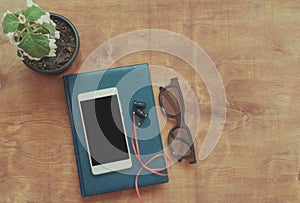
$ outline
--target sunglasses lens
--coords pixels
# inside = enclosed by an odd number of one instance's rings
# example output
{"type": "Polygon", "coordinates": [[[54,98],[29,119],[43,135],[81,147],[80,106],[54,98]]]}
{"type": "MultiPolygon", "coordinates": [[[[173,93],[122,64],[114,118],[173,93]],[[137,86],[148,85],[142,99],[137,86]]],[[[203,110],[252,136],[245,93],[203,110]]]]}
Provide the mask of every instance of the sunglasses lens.
{"type": "Polygon", "coordinates": [[[190,150],[191,142],[190,137],[186,129],[182,128],[178,127],[180,128],[177,128],[171,132],[170,131],[169,140],[170,148],[173,155],[179,159],[182,157],[191,155],[191,148],[190,150]]]}
{"type": "Polygon", "coordinates": [[[173,87],[169,87],[171,88],[166,89],[162,92],[161,93],[161,101],[162,105],[165,110],[166,113],[172,116],[176,116],[180,114],[181,112],[181,108],[179,103],[179,99],[178,92],[177,88],[173,87]]]}

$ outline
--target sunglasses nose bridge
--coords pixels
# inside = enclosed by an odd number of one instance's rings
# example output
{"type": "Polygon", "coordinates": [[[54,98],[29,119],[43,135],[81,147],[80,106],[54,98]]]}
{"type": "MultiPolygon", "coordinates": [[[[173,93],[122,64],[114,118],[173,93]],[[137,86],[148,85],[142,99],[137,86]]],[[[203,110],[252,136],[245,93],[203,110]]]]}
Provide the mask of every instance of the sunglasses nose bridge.
{"type": "Polygon", "coordinates": [[[175,125],[180,125],[184,123],[185,121],[184,116],[180,111],[180,114],[176,116],[176,120],[177,124],[175,125]]]}

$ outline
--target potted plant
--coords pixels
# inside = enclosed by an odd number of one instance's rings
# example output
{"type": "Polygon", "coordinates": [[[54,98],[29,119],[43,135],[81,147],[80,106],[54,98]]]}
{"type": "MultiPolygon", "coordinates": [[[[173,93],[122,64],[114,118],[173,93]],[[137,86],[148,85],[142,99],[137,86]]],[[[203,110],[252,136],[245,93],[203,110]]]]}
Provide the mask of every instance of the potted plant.
{"type": "Polygon", "coordinates": [[[7,36],[11,43],[15,45],[17,49],[17,54],[28,67],[36,71],[48,74],[56,74],[62,72],[71,66],[77,56],[80,44],[78,32],[74,26],[69,20],[62,16],[54,13],[48,13],[30,0],[26,0],[27,4],[24,9],[13,13],[8,11],[3,15],[2,24],[3,33],[7,36]]]}

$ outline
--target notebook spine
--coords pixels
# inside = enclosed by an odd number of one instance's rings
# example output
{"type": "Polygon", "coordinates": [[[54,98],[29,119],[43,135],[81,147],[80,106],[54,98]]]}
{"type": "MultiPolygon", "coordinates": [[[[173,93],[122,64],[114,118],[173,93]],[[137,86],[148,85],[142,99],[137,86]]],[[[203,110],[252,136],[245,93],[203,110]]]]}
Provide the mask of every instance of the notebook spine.
{"type": "Polygon", "coordinates": [[[68,108],[70,119],[70,121],[72,132],[73,141],[74,145],[74,149],[76,156],[75,156],[76,158],[78,174],[80,181],[79,180],[80,186],[81,194],[84,198],[86,195],[84,185],[84,181],[82,175],[82,171],[80,162],[80,158],[78,149],[78,145],[76,136],[77,134],[74,125],[71,104],[71,99],[72,95],[70,91],[68,79],[68,78],[72,76],[65,76],[64,79],[64,83],[66,95],[66,99],[68,103],[68,108]]]}

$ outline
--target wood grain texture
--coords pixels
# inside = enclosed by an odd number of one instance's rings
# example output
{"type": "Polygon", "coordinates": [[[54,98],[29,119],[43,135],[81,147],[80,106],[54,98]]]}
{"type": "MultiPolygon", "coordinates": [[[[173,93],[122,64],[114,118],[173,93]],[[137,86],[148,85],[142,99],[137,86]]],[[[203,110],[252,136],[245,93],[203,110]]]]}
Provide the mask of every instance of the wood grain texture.
{"type": "MultiPolygon", "coordinates": [[[[300,2],[296,0],[276,0],[192,1],[188,0],[172,1],[145,1],[131,0],[123,1],[71,0],[59,1],[35,0],[44,9],[64,15],[76,25],[81,37],[80,55],[76,63],[65,74],[78,70],[90,53],[102,43],[119,34],[145,28],[164,29],[178,33],[190,38],[202,47],[214,61],[224,84],[227,100],[227,118],[222,136],[216,148],[208,158],[192,166],[185,162],[174,164],[169,183],[141,188],[141,194],[145,202],[300,202],[300,77],[300,2]]],[[[14,48],[1,33],[0,41],[0,202],[138,202],[135,191],[129,190],[100,195],[83,199],[80,194],[75,158],[63,83],[61,76],[48,77],[31,71],[16,58],[14,48]]],[[[198,155],[210,123],[211,107],[208,91],[202,79],[196,75],[193,69],[183,61],[171,55],[164,53],[146,51],[127,56],[116,62],[113,66],[119,66],[145,62],[170,68],[177,72],[188,82],[195,93],[200,104],[200,127],[196,135],[195,146],[198,155]]],[[[23,8],[25,0],[0,0],[0,14],[7,10],[15,11],[23,8]]],[[[162,133],[164,143],[172,123],[168,121],[162,133]]],[[[162,79],[167,85],[170,75],[151,75],[155,78],[162,79]]],[[[190,118],[189,125],[195,125],[190,118]]],[[[159,92],[155,89],[156,97],[159,92]]]]}

